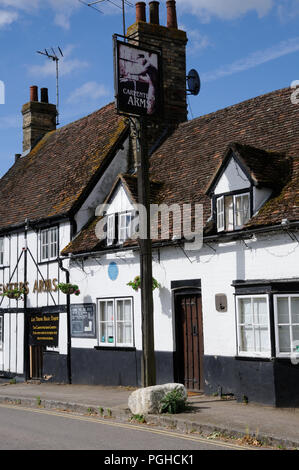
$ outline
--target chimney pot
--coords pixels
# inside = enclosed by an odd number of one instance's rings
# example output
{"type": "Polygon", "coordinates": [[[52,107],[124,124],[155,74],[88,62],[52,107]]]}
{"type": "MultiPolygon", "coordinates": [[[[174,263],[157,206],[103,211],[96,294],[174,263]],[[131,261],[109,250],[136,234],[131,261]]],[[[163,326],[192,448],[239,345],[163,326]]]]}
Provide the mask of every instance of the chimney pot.
{"type": "Polygon", "coordinates": [[[41,91],[41,102],[44,103],[49,103],[48,90],[47,88],[42,88],[41,91]]]}
{"type": "Polygon", "coordinates": [[[146,3],[144,2],[137,2],[136,5],[136,22],[141,21],[146,22],[146,3]]]}
{"type": "Polygon", "coordinates": [[[150,23],[159,25],[160,24],[159,17],[159,1],[152,1],[149,3],[150,9],[150,23]]]}
{"type": "Polygon", "coordinates": [[[30,101],[33,102],[38,102],[38,87],[36,86],[31,86],[30,89],[30,101]]]}
{"type": "Polygon", "coordinates": [[[177,19],[176,8],[176,1],[174,0],[169,0],[166,2],[167,10],[167,27],[169,28],[178,29],[177,19]]]}

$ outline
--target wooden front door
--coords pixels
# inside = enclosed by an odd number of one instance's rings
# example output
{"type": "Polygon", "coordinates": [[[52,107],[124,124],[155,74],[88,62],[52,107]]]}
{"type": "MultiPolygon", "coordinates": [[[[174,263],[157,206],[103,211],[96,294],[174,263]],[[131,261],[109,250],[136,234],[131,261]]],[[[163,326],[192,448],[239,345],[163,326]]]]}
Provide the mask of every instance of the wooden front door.
{"type": "Polygon", "coordinates": [[[203,353],[204,355],[203,338],[202,305],[201,295],[197,292],[188,292],[175,294],[176,334],[176,358],[175,363],[177,379],[179,383],[183,383],[186,389],[198,391],[203,389],[203,353]]]}
{"type": "Polygon", "coordinates": [[[30,379],[42,379],[43,375],[43,347],[41,346],[29,346],[30,350],[30,379]]]}

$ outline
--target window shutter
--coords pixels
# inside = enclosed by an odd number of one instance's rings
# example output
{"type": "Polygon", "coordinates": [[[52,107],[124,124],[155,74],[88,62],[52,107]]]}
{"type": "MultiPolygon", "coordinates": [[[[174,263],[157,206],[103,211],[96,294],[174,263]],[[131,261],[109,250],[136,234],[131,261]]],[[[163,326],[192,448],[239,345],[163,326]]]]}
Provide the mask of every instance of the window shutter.
{"type": "Polygon", "coordinates": [[[217,231],[224,231],[225,227],[225,223],[224,206],[224,196],[217,198],[217,231]]]}
{"type": "Polygon", "coordinates": [[[115,214],[112,214],[108,216],[107,221],[107,245],[110,246],[114,243],[115,239],[115,214]]]}

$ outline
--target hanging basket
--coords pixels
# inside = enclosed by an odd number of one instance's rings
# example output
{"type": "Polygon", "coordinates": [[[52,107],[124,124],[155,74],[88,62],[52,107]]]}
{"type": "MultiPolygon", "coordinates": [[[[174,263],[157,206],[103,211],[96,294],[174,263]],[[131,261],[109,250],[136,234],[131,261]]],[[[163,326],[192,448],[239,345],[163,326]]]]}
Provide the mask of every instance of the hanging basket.
{"type": "Polygon", "coordinates": [[[67,295],[71,295],[73,294],[77,296],[81,293],[80,292],[78,285],[60,283],[59,285],[58,283],[58,289],[59,287],[60,291],[67,295]]]}
{"type": "Polygon", "coordinates": [[[25,293],[25,289],[10,289],[12,290],[7,290],[2,293],[1,296],[6,297],[13,300],[22,300],[22,295],[26,294],[25,293]]]}
{"type": "MultiPolygon", "coordinates": [[[[126,284],[134,289],[132,290],[138,291],[141,287],[141,281],[140,276],[136,276],[133,281],[130,281],[130,282],[126,284]]],[[[152,278],[152,289],[153,291],[158,288],[161,288],[161,286],[155,278],[152,278]]]]}

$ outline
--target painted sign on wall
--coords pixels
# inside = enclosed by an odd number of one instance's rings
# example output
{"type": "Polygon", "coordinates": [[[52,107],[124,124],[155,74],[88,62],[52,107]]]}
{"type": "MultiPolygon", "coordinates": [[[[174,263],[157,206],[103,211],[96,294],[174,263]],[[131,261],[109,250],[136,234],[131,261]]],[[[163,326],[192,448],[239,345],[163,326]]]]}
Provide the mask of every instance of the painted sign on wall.
{"type": "Polygon", "coordinates": [[[32,314],[29,319],[29,346],[39,346],[58,347],[59,329],[59,314],[32,314]]]}

